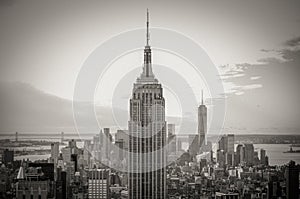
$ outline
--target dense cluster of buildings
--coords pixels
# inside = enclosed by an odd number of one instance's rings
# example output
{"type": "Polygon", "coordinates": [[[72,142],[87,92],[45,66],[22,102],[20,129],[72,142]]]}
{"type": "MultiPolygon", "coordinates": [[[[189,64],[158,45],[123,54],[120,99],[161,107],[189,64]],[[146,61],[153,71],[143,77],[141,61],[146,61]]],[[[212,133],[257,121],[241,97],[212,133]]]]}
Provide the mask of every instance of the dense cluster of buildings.
{"type": "Polygon", "coordinates": [[[234,133],[221,136],[214,151],[212,142],[207,141],[207,108],[203,101],[203,93],[201,104],[198,108],[198,134],[188,136],[189,148],[185,152],[182,148],[182,143],[177,137],[174,124],[167,124],[165,117],[165,102],[162,86],[155,77],[152,71],[151,50],[149,43],[149,21],[147,12],[147,36],[144,57],[143,71],[134,84],[130,101],[128,130],[119,130],[112,135],[109,128],[105,128],[95,135],[92,140],[84,140],[83,147],[78,147],[75,140],[69,140],[67,147],[61,147],[59,142],[51,143],[51,155],[47,160],[33,161],[26,160],[20,161],[14,161],[14,152],[9,150],[3,150],[0,172],[0,198],[37,199],[56,198],[60,199],[127,198],[133,199],[146,198],[153,199],[172,198],[243,199],[295,199],[299,197],[299,166],[292,161],[288,165],[278,166],[269,166],[265,150],[255,151],[252,143],[236,143],[234,133]]]}
{"type": "MultiPolygon", "coordinates": [[[[217,149],[209,152],[202,152],[195,155],[188,150],[184,152],[174,161],[165,167],[166,176],[165,180],[164,198],[219,198],[258,199],[299,198],[299,166],[292,161],[286,165],[278,166],[269,166],[265,150],[260,150],[259,155],[254,149],[253,144],[235,144],[234,135],[229,134],[221,137],[217,145],[217,149]]],[[[78,147],[75,140],[70,140],[67,146],[62,146],[57,142],[51,144],[51,156],[46,160],[32,161],[28,160],[14,161],[14,151],[4,150],[2,156],[2,161],[0,169],[0,198],[40,199],[49,198],[72,198],[76,199],[95,198],[130,198],[130,172],[121,172],[106,165],[96,155],[105,157],[105,153],[112,157],[113,150],[101,150],[89,151],[88,148],[97,148],[99,144],[103,147],[103,140],[99,139],[101,132],[91,140],[85,140],[83,149],[78,147]]],[[[129,138],[124,131],[117,131],[111,142],[114,146],[122,142],[123,149],[128,147],[129,138]]],[[[170,139],[175,133],[173,127],[171,123],[168,131],[170,139]]],[[[167,152],[167,158],[175,155],[167,152]]],[[[110,165],[114,160],[109,160],[110,165]]],[[[147,197],[152,198],[150,193],[147,197]]]]}

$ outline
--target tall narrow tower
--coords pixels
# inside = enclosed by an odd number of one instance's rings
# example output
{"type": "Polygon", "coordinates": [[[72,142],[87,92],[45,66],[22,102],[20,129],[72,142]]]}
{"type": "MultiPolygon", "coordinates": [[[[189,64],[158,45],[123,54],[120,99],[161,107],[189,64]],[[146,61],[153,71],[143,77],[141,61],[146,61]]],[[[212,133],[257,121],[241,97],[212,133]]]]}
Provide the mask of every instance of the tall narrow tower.
{"type": "Polygon", "coordinates": [[[201,92],[201,104],[198,108],[198,130],[199,140],[199,144],[200,148],[204,143],[205,146],[206,142],[207,126],[207,107],[204,105],[203,100],[203,89],[201,92]]]}
{"type": "Polygon", "coordinates": [[[147,20],[146,45],[144,51],[144,56],[143,71],[134,84],[132,95],[130,101],[130,119],[128,123],[129,135],[129,149],[130,153],[129,160],[129,198],[166,198],[166,173],[165,169],[166,161],[166,156],[164,146],[166,143],[166,132],[165,109],[165,100],[163,96],[163,91],[162,86],[155,77],[152,71],[151,56],[151,49],[149,43],[149,14],[147,9],[147,20]]]}

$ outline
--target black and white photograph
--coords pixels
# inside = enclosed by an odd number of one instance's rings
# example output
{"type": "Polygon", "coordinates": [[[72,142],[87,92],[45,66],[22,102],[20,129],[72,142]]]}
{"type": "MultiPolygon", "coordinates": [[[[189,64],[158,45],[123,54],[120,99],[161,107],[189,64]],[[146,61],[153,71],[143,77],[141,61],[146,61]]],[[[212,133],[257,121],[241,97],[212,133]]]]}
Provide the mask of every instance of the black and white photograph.
{"type": "Polygon", "coordinates": [[[299,199],[300,141],[300,1],[296,0],[186,0],[164,0],[160,1],[128,0],[0,0],[0,199],[299,199]]]}

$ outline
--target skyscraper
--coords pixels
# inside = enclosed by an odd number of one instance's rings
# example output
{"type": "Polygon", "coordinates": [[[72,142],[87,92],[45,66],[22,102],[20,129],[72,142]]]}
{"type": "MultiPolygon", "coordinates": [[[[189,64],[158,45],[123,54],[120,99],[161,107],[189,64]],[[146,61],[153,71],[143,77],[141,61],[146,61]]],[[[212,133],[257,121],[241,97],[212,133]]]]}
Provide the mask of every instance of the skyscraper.
{"type": "Polygon", "coordinates": [[[110,176],[110,170],[108,169],[90,169],[88,172],[88,194],[89,198],[94,199],[103,199],[110,198],[109,196],[110,176]]]}
{"type": "Polygon", "coordinates": [[[176,141],[175,128],[175,124],[168,124],[168,154],[172,154],[176,153],[176,141]]]}
{"type": "Polygon", "coordinates": [[[104,128],[103,131],[104,133],[103,140],[100,139],[100,143],[102,140],[103,148],[103,155],[106,160],[109,160],[110,158],[111,146],[110,148],[112,140],[112,135],[110,133],[110,128],[104,128]]]}
{"type": "Polygon", "coordinates": [[[246,163],[246,165],[251,166],[253,165],[254,161],[254,148],[253,144],[247,144],[249,143],[245,144],[244,145],[244,149],[245,149],[244,153],[245,157],[244,155],[244,160],[246,163]]]}
{"type": "Polygon", "coordinates": [[[56,165],[59,155],[59,143],[57,142],[53,143],[51,143],[51,162],[52,160],[55,165],[56,165]]]}
{"type": "Polygon", "coordinates": [[[149,43],[149,14],[147,10],[147,20],[146,45],[144,51],[144,58],[143,71],[134,84],[132,95],[130,101],[130,119],[128,123],[129,137],[129,150],[130,154],[129,159],[129,198],[166,198],[166,172],[164,167],[166,163],[166,156],[164,146],[166,143],[166,132],[165,109],[165,100],[163,96],[163,91],[162,86],[155,77],[152,71],[151,54],[151,49],[149,43]]]}
{"type": "Polygon", "coordinates": [[[296,166],[294,161],[290,161],[290,162],[286,168],[285,172],[286,184],[286,192],[287,198],[299,198],[299,170],[298,166],[296,166]]]}
{"type": "Polygon", "coordinates": [[[243,162],[244,162],[245,153],[244,146],[242,144],[238,144],[237,148],[236,149],[236,165],[238,165],[242,163],[243,162]]]}
{"type": "Polygon", "coordinates": [[[198,108],[198,127],[199,143],[199,147],[200,147],[204,144],[205,146],[206,142],[207,124],[207,107],[204,105],[203,100],[203,90],[201,93],[201,104],[198,108]]]}
{"type": "Polygon", "coordinates": [[[2,160],[2,162],[7,166],[8,164],[12,164],[14,160],[14,151],[13,151],[6,149],[3,151],[2,160]]]}
{"type": "Polygon", "coordinates": [[[223,135],[219,141],[218,143],[219,147],[219,151],[222,151],[224,153],[225,159],[225,163],[231,165],[235,164],[234,163],[234,134],[230,134],[226,135],[223,135]]]}
{"type": "Polygon", "coordinates": [[[261,149],[260,152],[260,163],[264,165],[266,165],[266,151],[263,149],[261,149]]]}

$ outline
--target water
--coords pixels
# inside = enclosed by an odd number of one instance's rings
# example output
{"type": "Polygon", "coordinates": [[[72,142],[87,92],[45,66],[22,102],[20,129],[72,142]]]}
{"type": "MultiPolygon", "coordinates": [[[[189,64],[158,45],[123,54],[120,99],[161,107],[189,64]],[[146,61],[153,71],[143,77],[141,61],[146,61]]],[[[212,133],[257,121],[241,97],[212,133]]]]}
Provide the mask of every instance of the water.
{"type": "MultiPolygon", "coordinates": [[[[289,150],[290,149],[290,145],[288,144],[254,144],[254,146],[255,150],[260,151],[261,148],[266,150],[266,154],[269,158],[269,164],[272,165],[282,165],[287,163],[291,160],[295,161],[298,164],[300,164],[300,153],[282,153],[289,150]]],[[[300,150],[300,147],[293,147],[293,150],[300,150]]]]}

